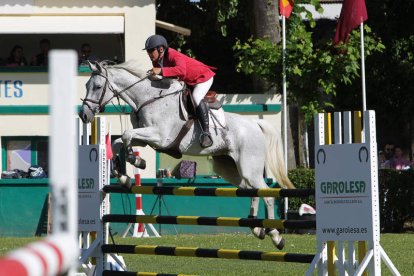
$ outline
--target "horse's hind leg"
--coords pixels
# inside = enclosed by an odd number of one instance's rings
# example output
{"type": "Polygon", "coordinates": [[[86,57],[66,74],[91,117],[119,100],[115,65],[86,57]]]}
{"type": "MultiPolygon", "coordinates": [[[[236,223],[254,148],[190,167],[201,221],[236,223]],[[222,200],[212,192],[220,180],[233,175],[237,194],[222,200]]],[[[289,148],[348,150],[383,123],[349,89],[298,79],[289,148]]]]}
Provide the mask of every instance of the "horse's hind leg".
{"type": "MultiPolygon", "coordinates": [[[[228,156],[213,156],[213,170],[224,179],[232,184],[241,188],[250,188],[250,185],[247,185],[246,181],[241,177],[237,168],[236,164],[232,158],[228,156]]],[[[251,203],[249,215],[249,218],[256,218],[258,212],[259,206],[259,202],[260,198],[256,197],[251,197],[251,203]]],[[[265,228],[255,227],[250,229],[254,236],[260,239],[265,239],[265,228]]]]}
{"type": "MultiPolygon", "coordinates": [[[[277,229],[273,228],[266,228],[266,233],[270,236],[273,243],[279,250],[283,249],[285,242],[284,240],[279,233],[277,229]]],[[[274,198],[266,197],[263,200],[265,204],[267,212],[267,218],[269,219],[273,219],[275,218],[274,213],[274,198]]]]}
{"type": "MultiPolygon", "coordinates": [[[[256,143],[249,143],[246,140],[245,146],[239,157],[238,162],[236,163],[241,176],[251,188],[261,189],[264,188],[268,188],[268,187],[263,178],[263,173],[265,165],[265,149],[259,146],[265,144],[259,142],[261,141],[256,141],[256,143]],[[252,158],[254,155],[254,159],[252,158]]],[[[271,237],[273,243],[278,249],[282,249],[284,246],[284,240],[276,229],[266,229],[266,233],[271,237]]],[[[268,219],[274,219],[274,198],[263,198],[265,205],[268,219]]],[[[253,201],[252,202],[252,208],[254,208],[253,201]]]]}
{"type": "MultiPolygon", "coordinates": [[[[249,218],[257,218],[258,211],[259,207],[259,203],[260,199],[259,197],[253,197],[251,198],[251,202],[249,218]]],[[[265,237],[265,228],[255,227],[254,228],[250,228],[254,236],[260,239],[264,239],[265,237]]]]}

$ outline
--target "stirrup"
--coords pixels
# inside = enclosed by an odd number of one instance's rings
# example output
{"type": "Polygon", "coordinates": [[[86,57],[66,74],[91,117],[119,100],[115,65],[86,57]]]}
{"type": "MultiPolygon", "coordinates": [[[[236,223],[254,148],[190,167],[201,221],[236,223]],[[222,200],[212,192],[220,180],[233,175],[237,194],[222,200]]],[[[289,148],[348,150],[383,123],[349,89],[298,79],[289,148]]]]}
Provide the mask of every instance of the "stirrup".
{"type": "Polygon", "coordinates": [[[210,133],[209,132],[205,132],[203,131],[199,137],[200,145],[203,148],[207,148],[213,145],[213,141],[210,133]]]}

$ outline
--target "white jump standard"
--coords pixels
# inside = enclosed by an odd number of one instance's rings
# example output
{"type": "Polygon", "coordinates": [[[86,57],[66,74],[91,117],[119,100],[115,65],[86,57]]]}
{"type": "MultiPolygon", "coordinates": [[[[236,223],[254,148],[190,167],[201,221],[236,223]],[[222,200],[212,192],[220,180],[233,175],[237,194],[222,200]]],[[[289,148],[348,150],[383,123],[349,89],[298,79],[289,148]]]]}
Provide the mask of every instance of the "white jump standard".
{"type": "MultiPolygon", "coordinates": [[[[341,113],[335,113],[334,128],[334,144],[329,144],[325,136],[330,134],[325,128],[325,119],[324,114],[315,115],[315,162],[316,176],[315,191],[318,251],[306,275],[311,275],[317,265],[320,275],[333,274],[337,268],[339,275],[361,275],[367,268],[371,275],[381,275],[381,257],[393,275],[400,275],[380,245],[380,225],[379,216],[378,183],[377,146],[376,138],[375,117],[374,111],[365,111],[363,124],[365,128],[362,132],[361,141],[352,142],[351,112],[344,112],[344,126],[342,127],[341,113]],[[358,254],[362,254],[366,241],[368,245],[366,255],[358,262],[355,258],[354,242],[362,243],[358,254]],[[334,262],[334,244],[335,240],[338,244],[337,258],[334,262]],[[348,258],[345,257],[344,241],[348,243],[348,258]],[[328,259],[328,253],[332,256],[328,259]]],[[[354,133],[354,137],[360,137],[359,133],[354,133]]]]}

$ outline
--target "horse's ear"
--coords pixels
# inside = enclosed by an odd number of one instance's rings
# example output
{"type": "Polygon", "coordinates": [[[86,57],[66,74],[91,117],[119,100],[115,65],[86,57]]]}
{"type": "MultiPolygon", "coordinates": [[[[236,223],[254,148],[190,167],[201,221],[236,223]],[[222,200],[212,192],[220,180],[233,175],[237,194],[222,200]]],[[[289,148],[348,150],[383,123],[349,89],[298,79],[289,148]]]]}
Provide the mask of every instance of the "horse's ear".
{"type": "Polygon", "coordinates": [[[90,62],[88,59],[87,63],[88,61],[89,68],[93,71],[91,72],[95,72],[98,71],[97,64],[96,62],[90,62]]]}

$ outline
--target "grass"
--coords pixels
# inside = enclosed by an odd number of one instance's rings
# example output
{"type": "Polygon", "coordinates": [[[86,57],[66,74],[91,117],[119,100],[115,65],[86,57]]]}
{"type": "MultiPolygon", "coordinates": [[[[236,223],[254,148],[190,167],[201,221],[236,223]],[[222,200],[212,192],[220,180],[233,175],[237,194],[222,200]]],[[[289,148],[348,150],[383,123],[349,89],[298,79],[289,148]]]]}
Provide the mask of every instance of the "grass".
{"type": "MultiPolygon", "coordinates": [[[[142,256],[125,254],[123,256],[130,271],[146,271],[162,273],[180,273],[198,275],[223,275],[227,276],[252,275],[304,275],[308,268],[308,264],[288,263],[261,261],[234,260],[182,257],[142,255],[142,256]]],[[[119,244],[139,244],[173,246],[182,246],[206,248],[215,248],[263,251],[271,251],[275,250],[268,237],[262,241],[255,238],[252,235],[240,234],[192,235],[164,236],[160,238],[148,238],[144,239],[128,238],[115,238],[115,242],[119,244]]],[[[382,234],[381,239],[381,244],[402,275],[414,275],[414,262],[411,254],[414,250],[414,234],[382,234]]],[[[285,236],[286,241],[285,252],[315,254],[315,235],[296,235],[290,234],[285,236]]],[[[8,251],[34,240],[34,238],[0,238],[0,256],[8,251]]],[[[392,275],[383,263],[382,268],[382,275],[392,275]]]]}

